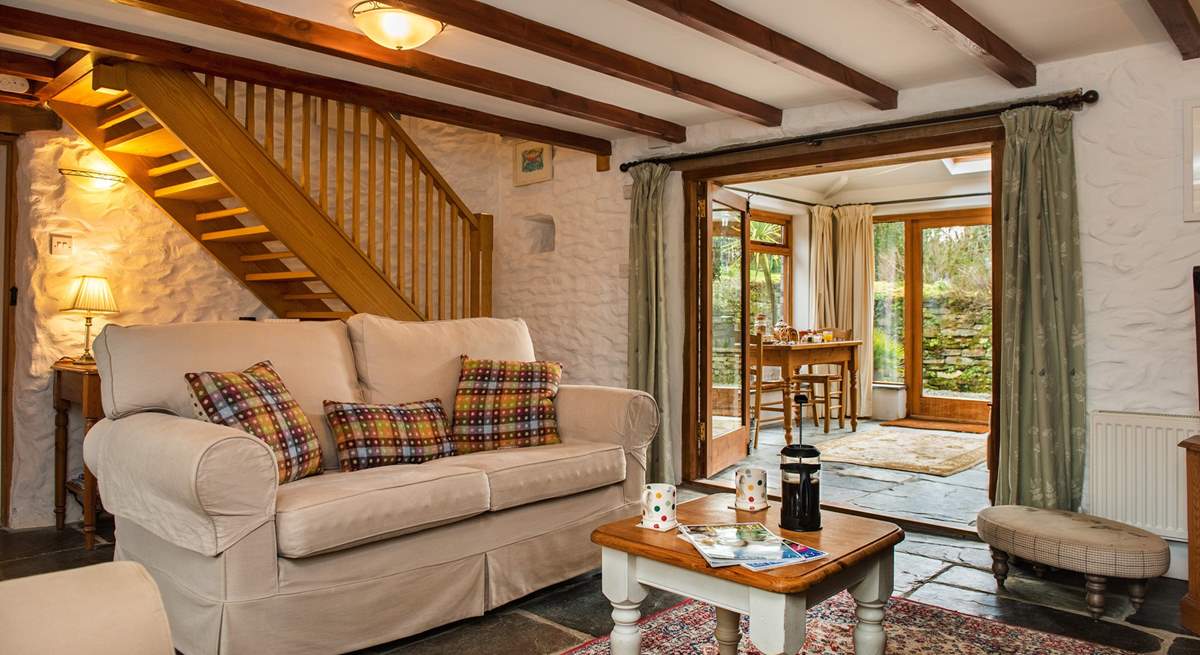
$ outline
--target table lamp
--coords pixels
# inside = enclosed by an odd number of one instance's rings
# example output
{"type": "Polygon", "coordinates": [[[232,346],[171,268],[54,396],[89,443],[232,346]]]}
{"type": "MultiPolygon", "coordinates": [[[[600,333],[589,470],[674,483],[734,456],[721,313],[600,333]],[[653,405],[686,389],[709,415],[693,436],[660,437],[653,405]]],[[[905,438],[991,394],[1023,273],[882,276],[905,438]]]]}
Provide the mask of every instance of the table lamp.
{"type": "Polygon", "coordinates": [[[85,330],[84,351],[82,355],[74,359],[76,363],[91,363],[95,361],[90,349],[92,320],[94,315],[111,314],[119,311],[110,287],[106,278],[97,276],[80,276],[74,282],[66,304],[61,310],[66,312],[83,313],[85,321],[85,330]]]}

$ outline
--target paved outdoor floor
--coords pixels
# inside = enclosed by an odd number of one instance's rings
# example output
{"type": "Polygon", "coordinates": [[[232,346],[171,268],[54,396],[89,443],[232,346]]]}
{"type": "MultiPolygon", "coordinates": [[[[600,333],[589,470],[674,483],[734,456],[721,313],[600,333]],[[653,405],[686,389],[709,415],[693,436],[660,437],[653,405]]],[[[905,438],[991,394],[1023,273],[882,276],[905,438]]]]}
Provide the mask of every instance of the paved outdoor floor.
{"type": "MultiPolygon", "coordinates": [[[[1200,655],[1200,639],[1185,635],[1178,623],[1178,602],[1186,590],[1185,582],[1160,578],[1151,583],[1146,604],[1134,615],[1120,586],[1115,584],[1106,616],[1098,622],[1087,617],[1080,576],[1062,573],[1038,579],[1025,567],[1015,566],[1006,591],[998,595],[990,572],[990,553],[982,543],[911,532],[897,547],[895,593],[914,600],[981,617],[1143,653],[1171,655],[1200,655]]],[[[599,572],[591,572],[542,591],[482,617],[466,620],[397,642],[362,651],[359,655],[552,655],[611,631],[610,608],[601,592],[599,572]]],[[[60,532],[52,528],[14,531],[0,530],[0,580],[108,561],[113,556],[111,521],[102,523],[100,531],[106,542],[93,551],[82,550],[82,535],[77,525],[60,532]]],[[[647,614],[669,607],[682,599],[665,592],[653,591],[642,608],[647,614]]]]}
{"type": "MultiPolygon", "coordinates": [[[[843,503],[887,515],[939,521],[963,528],[973,528],[978,511],[988,506],[987,491],[988,476],[985,463],[946,477],[833,462],[822,462],[821,500],[843,503]]],[[[759,448],[744,460],[714,476],[709,481],[731,482],[738,467],[746,465],[761,466],[767,470],[769,491],[777,494],[779,490],[779,450],[786,444],[781,427],[767,427],[760,431],[759,448]]],[[[804,441],[819,447],[823,442],[854,434],[848,427],[838,430],[835,425],[828,435],[808,423],[804,428],[804,441]]],[[[859,420],[858,434],[879,427],[879,421],[859,420]]]]}

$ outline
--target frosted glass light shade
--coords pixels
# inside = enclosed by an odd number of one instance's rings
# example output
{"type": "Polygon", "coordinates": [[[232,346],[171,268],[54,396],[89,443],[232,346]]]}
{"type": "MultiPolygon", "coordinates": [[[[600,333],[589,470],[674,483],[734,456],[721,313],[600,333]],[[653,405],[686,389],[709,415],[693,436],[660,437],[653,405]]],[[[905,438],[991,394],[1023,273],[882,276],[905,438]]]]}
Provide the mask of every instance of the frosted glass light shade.
{"type": "Polygon", "coordinates": [[[63,306],[62,311],[89,314],[109,314],[118,312],[119,310],[106,278],[97,276],[81,276],[73,282],[71,292],[68,296],[66,305],[63,306]]]}
{"type": "Polygon", "coordinates": [[[387,5],[376,0],[368,0],[352,6],[351,13],[356,27],[374,42],[387,48],[404,50],[417,48],[426,43],[445,29],[445,23],[387,5]]]}

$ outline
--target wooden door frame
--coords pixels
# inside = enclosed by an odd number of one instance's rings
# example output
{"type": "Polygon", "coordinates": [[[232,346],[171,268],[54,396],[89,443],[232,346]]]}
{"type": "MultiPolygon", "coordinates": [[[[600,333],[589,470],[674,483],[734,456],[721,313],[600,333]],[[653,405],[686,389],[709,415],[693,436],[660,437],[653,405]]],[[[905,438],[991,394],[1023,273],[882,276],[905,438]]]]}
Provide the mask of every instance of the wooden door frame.
{"type": "MultiPolygon", "coordinates": [[[[682,467],[684,480],[698,480],[703,447],[699,440],[698,401],[701,390],[697,382],[699,317],[696,310],[699,293],[697,270],[700,249],[698,223],[706,198],[702,191],[709,182],[742,182],[839,170],[847,170],[947,156],[956,148],[964,152],[990,147],[992,163],[992,199],[991,212],[993,235],[1001,235],[1001,202],[1005,131],[997,116],[829,139],[823,142],[798,143],[761,153],[714,154],[710,157],[684,161],[672,166],[682,172],[685,204],[685,268],[685,324],[682,425],[682,467]]],[[[993,337],[993,395],[988,448],[989,497],[993,497],[998,444],[995,435],[998,426],[999,406],[1001,340],[993,337]]],[[[992,239],[993,271],[993,335],[1001,334],[1003,323],[1000,304],[1003,268],[1001,238],[992,239]]]]}
{"type": "MultiPolygon", "coordinates": [[[[0,375],[2,379],[0,391],[0,490],[0,527],[8,527],[10,520],[14,439],[13,424],[13,379],[15,348],[14,315],[17,307],[6,298],[7,303],[2,324],[3,336],[0,352],[0,375]]],[[[16,183],[18,160],[17,136],[0,133],[0,144],[7,148],[5,179],[5,192],[3,200],[4,234],[2,288],[6,291],[15,288],[15,242],[18,213],[16,183]]]]}
{"type": "MultiPolygon", "coordinates": [[[[923,303],[916,301],[923,284],[922,248],[921,231],[929,228],[959,226],[991,225],[993,221],[991,207],[975,207],[878,216],[874,218],[873,223],[904,223],[905,262],[904,291],[904,344],[906,360],[904,382],[908,390],[906,397],[906,413],[908,417],[940,420],[976,422],[976,419],[923,413],[920,406],[923,360],[923,340],[918,337],[923,323],[923,303]]],[[[979,415],[986,416],[987,410],[981,407],[979,415]]],[[[952,401],[957,402],[987,402],[983,401],[952,401]]]]}

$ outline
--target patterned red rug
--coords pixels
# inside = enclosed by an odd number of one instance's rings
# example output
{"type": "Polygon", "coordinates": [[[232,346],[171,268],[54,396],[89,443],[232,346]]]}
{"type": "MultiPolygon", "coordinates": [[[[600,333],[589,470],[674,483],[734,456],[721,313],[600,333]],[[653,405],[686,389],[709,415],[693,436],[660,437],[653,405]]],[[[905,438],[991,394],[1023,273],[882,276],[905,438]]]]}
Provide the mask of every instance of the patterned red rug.
{"type": "MultiPolygon", "coordinates": [[[[1117,649],[961,614],[937,607],[894,597],[889,603],[885,620],[888,655],[1112,655],[1133,655],[1128,651],[1117,649]]],[[[646,655],[718,655],[714,636],[715,614],[711,606],[689,600],[642,620],[642,653],[646,655]]],[[[854,603],[848,594],[842,593],[809,610],[804,655],[847,655],[853,653],[852,632],[854,621],[854,603]]],[[[601,637],[568,651],[563,655],[605,655],[609,653],[608,637],[601,637]]],[[[738,652],[745,655],[761,655],[744,635],[738,652]]],[[[742,630],[745,635],[749,627],[743,615],[742,630]]]]}

